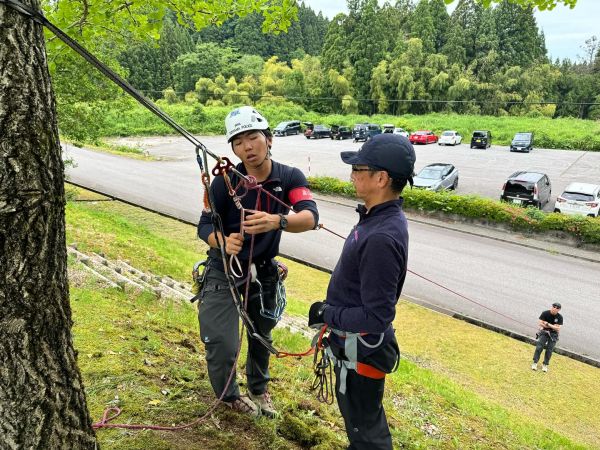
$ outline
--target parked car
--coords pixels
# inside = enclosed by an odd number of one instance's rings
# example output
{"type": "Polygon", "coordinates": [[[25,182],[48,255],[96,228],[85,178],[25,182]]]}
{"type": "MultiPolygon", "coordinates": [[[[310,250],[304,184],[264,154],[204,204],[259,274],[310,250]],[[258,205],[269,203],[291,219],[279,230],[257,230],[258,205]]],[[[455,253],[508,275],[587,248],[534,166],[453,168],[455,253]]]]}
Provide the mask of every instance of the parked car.
{"type": "Polygon", "coordinates": [[[393,134],[395,134],[403,136],[408,138],[409,137],[409,133],[405,130],[402,128],[396,127],[398,128],[394,128],[393,134]]]}
{"type": "Polygon", "coordinates": [[[331,132],[331,139],[341,140],[346,139],[352,138],[353,137],[353,133],[350,127],[344,126],[342,126],[332,125],[331,132]]]}
{"type": "Polygon", "coordinates": [[[366,141],[377,134],[381,134],[382,131],[380,126],[376,124],[365,123],[363,124],[355,124],[353,131],[354,142],[362,141],[366,141]]]}
{"type": "Polygon", "coordinates": [[[509,202],[522,206],[526,206],[530,205],[542,209],[545,204],[549,202],[551,195],[551,184],[547,175],[543,173],[524,171],[517,171],[511,175],[503,185],[500,199],[509,202]]]}
{"type": "Polygon", "coordinates": [[[438,137],[430,130],[421,130],[412,133],[409,137],[409,141],[413,144],[426,144],[435,143],[438,141],[438,137]]]}
{"type": "Polygon", "coordinates": [[[510,152],[525,152],[529,153],[533,149],[534,139],[534,132],[520,132],[515,134],[510,146],[510,152]]]}
{"type": "Polygon", "coordinates": [[[492,143],[492,135],[490,131],[483,130],[478,130],[473,132],[470,144],[470,148],[483,148],[485,149],[490,147],[492,143]]]}
{"type": "Polygon", "coordinates": [[[300,121],[287,121],[285,122],[280,122],[273,130],[273,134],[276,136],[281,136],[296,135],[300,133],[301,129],[301,125],[300,121]]]}
{"type": "Polygon", "coordinates": [[[393,133],[395,128],[396,127],[392,124],[383,124],[382,127],[383,128],[382,132],[385,133],[393,133]]]}
{"type": "Polygon", "coordinates": [[[460,144],[462,141],[462,136],[456,131],[453,130],[443,131],[438,141],[438,145],[452,145],[454,146],[460,144]]]}
{"type": "Polygon", "coordinates": [[[459,173],[457,168],[451,164],[445,163],[436,163],[425,166],[414,178],[414,187],[428,190],[437,191],[445,189],[450,189],[454,190],[457,188],[459,179],[459,173]]]}
{"type": "Polygon", "coordinates": [[[322,125],[315,125],[310,136],[312,138],[316,139],[327,138],[325,137],[330,138],[331,136],[331,129],[326,126],[321,124],[322,125]]]}
{"type": "Polygon", "coordinates": [[[310,122],[302,122],[302,124],[306,127],[304,132],[304,136],[309,140],[313,132],[314,126],[314,124],[310,122]]]}
{"type": "Polygon", "coordinates": [[[555,203],[554,212],[576,215],[575,214],[600,217],[600,185],[574,182],[568,185],[563,193],[557,199],[555,203]]]}

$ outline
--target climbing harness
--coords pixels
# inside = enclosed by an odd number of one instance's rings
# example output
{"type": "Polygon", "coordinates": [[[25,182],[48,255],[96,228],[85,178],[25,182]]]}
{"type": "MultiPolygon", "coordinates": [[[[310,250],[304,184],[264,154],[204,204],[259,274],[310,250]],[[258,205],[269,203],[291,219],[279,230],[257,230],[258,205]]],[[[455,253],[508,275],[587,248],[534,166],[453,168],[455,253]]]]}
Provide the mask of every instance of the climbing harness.
{"type": "MultiPolygon", "coordinates": [[[[383,343],[384,333],[380,333],[378,341],[374,344],[370,344],[363,338],[368,333],[357,333],[341,331],[325,325],[313,338],[313,345],[316,349],[313,364],[315,377],[311,389],[317,391],[317,400],[326,403],[332,402],[332,389],[331,376],[332,368],[337,366],[340,370],[339,379],[339,393],[345,396],[348,370],[352,370],[365,377],[375,379],[384,379],[387,373],[371,365],[358,361],[358,342],[370,349],[376,349],[383,343]],[[327,339],[332,333],[344,340],[344,358],[337,357],[327,339]],[[325,336],[326,332],[330,333],[325,336]]],[[[399,353],[396,362],[393,368],[389,373],[396,371],[399,364],[399,353]]]]}

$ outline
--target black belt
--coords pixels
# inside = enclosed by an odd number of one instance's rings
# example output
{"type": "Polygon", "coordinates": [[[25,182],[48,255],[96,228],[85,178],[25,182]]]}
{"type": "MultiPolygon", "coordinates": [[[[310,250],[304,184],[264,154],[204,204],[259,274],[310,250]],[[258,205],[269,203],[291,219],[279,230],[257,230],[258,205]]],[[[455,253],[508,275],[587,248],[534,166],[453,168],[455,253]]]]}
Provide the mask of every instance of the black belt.
{"type": "MultiPolygon", "coordinates": [[[[222,260],[223,259],[210,257],[207,262],[207,266],[213,269],[218,270],[222,272],[225,272],[222,260]]],[[[272,262],[274,258],[269,258],[267,259],[260,259],[251,261],[255,264],[257,269],[261,269],[269,266],[272,262]]],[[[240,264],[245,274],[248,266],[248,260],[240,260],[240,264]]]]}

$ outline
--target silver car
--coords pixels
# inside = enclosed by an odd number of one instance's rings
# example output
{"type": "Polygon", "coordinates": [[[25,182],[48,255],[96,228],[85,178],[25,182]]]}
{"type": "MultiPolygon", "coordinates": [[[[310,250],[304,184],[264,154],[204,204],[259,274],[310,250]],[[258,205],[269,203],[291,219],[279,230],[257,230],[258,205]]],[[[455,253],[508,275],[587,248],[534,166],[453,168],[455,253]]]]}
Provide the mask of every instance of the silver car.
{"type": "Polygon", "coordinates": [[[414,178],[414,187],[434,191],[440,191],[446,189],[450,189],[454,190],[457,188],[459,179],[459,173],[457,168],[451,164],[445,163],[436,163],[425,166],[414,178]]]}

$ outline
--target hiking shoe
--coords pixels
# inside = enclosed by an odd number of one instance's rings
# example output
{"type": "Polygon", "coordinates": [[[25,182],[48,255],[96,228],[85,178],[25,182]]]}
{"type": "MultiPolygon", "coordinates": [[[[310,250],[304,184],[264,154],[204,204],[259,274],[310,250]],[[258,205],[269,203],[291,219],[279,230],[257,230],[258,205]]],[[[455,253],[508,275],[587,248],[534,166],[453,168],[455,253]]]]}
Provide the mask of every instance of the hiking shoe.
{"type": "Polygon", "coordinates": [[[542,371],[544,372],[548,372],[548,365],[545,365],[545,363],[542,367],[542,371]]]}
{"type": "Polygon", "coordinates": [[[536,371],[537,369],[537,363],[533,363],[531,367],[532,370],[536,371]]]}
{"type": "Polygon", "coordinates": [[[249,394],[250,399],[258,405],[262,414],[269,418],[275,418],[279,416],[279,414],[276,410],[273,404],[272,400],[268,391],[265,392],[265,393],[257,395],[250,393],[249,394]]]}
{"type": "Polygon", "coordinates": [[[231,402],[222,402],[233,410],[243,414],[247,414],[253,417],[257,417],[261,415],[260,407],[251,400],[248,396],[242,395],[237,399],[231,402]]]}

